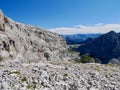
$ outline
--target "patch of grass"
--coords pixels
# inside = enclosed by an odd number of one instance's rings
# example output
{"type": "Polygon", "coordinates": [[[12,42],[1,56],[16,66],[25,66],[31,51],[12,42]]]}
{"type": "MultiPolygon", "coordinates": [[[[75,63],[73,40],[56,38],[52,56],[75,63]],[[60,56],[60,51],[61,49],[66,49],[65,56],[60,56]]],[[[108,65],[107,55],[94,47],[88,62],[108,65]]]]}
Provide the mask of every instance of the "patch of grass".
{"type": "Polygon", "coordinates": [[[68,77],[68,74],[66,73],[65,72],[63,76],[65,77],[68,77]]]}
{"type": "Polygon", "coordinates": [[[84,55],[80,57],[82,58],[80,59],[73,60],[77,63],[95,63],[94,57],[93,59],[92,57],[88,55],[84,55]]]}
{"type": "Polygon", "coordinates": [[[37,82],[33,82],[34,85],[39,84],[37,82]]]}
{"type": "Polygon", "coordinates": [[[96,69],[94,70],[100,71],[100,68],[97,67],[93,69],[96,69]]]}
{"type": "Polygon", "coordinates": [[[94,67],[95,70],[100,71],[100,68],[101,67],[98,66],[94,67]]]}
{"type": "Polygon", "coordinates": [[[27,80],[26,76],[25,78],[24,76],[21,80],[22,82],[26,82],[27,80]]]}
{"type": "Polygon", "coordinates": [[[28,89],[34,88],[33,87],[33,85],[29,84],[25,87],[28,89]]]}
{"type": "Polygon", "coordinates": [[[49,61],[48,63],[54,65],[60,65],[58,63],[49,61]]]}
{"type": "Polygon", "coordinates": [[[18,74],[16,75],[22,74],[18,71],[13,71],[8,74],[18,74]]]}
{"type": "Polygon", "coordinates": [[[30,64],[32,62],[28,59],[27,58],[27,63],[30,64]]]}
{"type": "Polygon", "coordinates": [[[110,78],[109,77],[106,73],[105,76],[106,78],[110,78]]]}
{"type": "Polygon", "coordinates": [[[113,64],[105,64],[105,66],[108,66],[113,67],[115,65],[113,64]]]}
{"type": "Polygon", "coordinates": [[[93,58],[91,56],[87,55],[83,55],[82,58],[82,63],[91,63],[95,62],[93,58]]]}

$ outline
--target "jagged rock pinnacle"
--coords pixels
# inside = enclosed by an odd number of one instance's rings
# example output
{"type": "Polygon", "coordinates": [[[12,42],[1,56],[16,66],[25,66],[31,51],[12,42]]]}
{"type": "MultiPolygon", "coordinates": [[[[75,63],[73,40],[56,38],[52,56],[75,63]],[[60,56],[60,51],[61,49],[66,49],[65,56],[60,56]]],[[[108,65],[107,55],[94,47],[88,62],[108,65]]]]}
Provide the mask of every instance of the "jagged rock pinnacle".
{"type": "Polygon", "coordinates": [[[4,20],[4,15],[1,9],[0,11],[0,30],[5,31],[5,27],[4,20]]]}

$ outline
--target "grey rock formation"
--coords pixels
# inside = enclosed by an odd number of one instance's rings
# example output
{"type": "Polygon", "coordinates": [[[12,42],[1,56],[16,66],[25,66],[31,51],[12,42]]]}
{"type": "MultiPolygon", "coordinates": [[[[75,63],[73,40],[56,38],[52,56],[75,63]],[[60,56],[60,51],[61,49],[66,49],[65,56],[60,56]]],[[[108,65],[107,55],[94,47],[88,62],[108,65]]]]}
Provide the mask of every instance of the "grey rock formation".
{"type": "Polygon", "coordinates": [[[66,51],[67,48],[66,43],[58,34],[50,32],[38,27],[28,25],[15,22],[9,18],[3,15],[2,11],[0,11],[0,60],[8,60],[18,59],[22,61],[23,62],[31,61],[35,61],[39,62],[41,60],[51,60],[55,61],[60,60],[64,60],[66,57],[67,56],[66,51]]]}
{"type": "Polygon", "coordinates": [[[76,49],[78,52],[79,50],[81,54],[85,54],[87,53],[91,55],[92,57],[100,59],[103,64],[109,63],[109,62],[111,59],[120,57],[120,33],[117,33],[113,31],[109,32],[98,37],[87,41],[83,43],[81,43],[83,44],[76,49]]]}
{"type": "Polygon", "coordinates": [[[3,31],[5,30],[4,21],[4,16],[1,10],[0,11],[0,30],[4,30],[3,31]]]}
{"type": "Polygon", "coordinates": [[[120,57],[118,58],[114,58],[109,61],[109,63],[114,64],[120,64],[120,57]]]}

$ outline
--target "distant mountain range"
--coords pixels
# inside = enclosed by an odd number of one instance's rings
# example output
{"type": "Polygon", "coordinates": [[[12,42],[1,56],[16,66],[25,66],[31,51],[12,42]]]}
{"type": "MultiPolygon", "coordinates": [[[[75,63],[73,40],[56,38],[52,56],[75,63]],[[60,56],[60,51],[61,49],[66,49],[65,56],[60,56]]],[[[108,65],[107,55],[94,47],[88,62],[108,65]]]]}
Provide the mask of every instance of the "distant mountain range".
{"type": "Polygon", "coordinates": [[[120,63],[120,57],[119,59],[120,55],[120,33],[117,33],[113,31],[111,31],[107,33],[95,38],[91,39],[88,40],[83,42],[76,50],[80,52],[83,56],[83,54],[88,54],[93,57],[96,58],[98,58],[101,62],[103,64],[110,63],[108,62],[116,63],[114,62],[120,63]]]}
{"type": "Polygon", "coordinates": [[[66,41],[68,45],[80,44],[81,43],[90,38],[94,38],[100,36],[102,34],[74,34],[70,35],[61,35],[66,41]]]}

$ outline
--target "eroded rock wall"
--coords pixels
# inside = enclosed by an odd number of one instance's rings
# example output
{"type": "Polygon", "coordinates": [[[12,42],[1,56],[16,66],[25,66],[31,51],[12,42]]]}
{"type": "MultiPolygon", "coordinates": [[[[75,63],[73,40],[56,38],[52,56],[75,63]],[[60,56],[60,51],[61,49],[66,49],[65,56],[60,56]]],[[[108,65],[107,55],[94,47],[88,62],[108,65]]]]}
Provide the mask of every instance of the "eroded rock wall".
{"type": "Polygon", "coordinates": [[[47,31],[38,27],[28,25],[15,22],[9,18],[5,16],[4,16],[2,12],[0,12],[0,46],[0,56],[1,60],[10,59],[17,59],[21,60],[25,62],[26,61],[32,61],[47,60],[51,60],[55,61],[59,60],[63,60],[65,59],[67,55],[66,50],[67,49],[66,42],[58,34],[47,31]]]}

